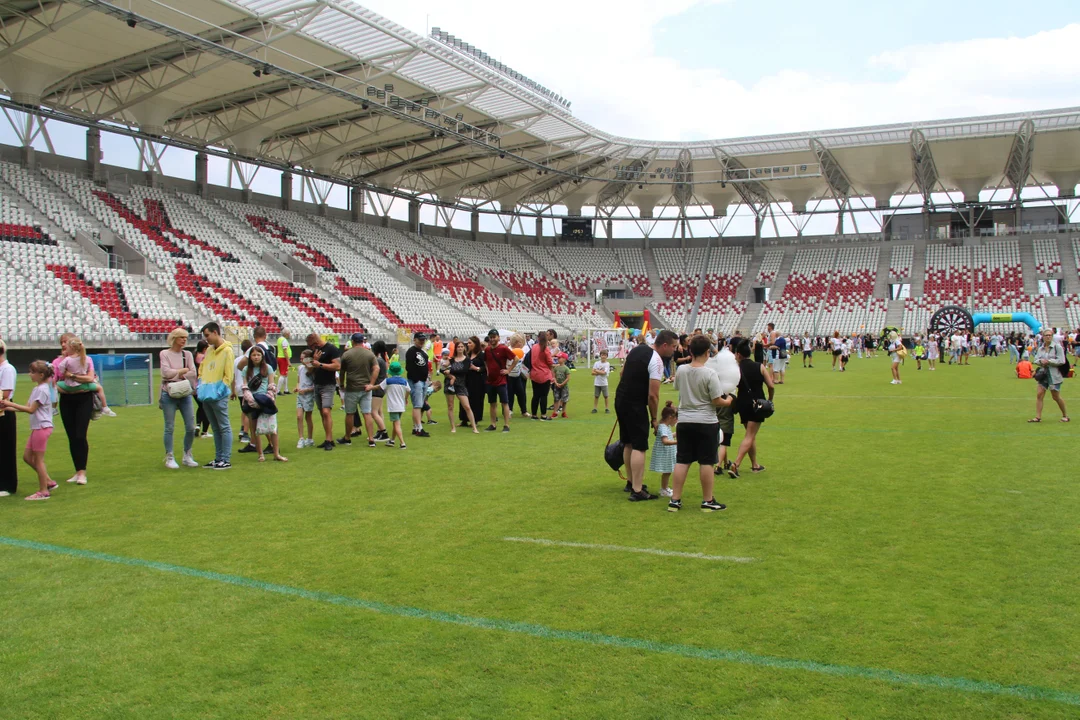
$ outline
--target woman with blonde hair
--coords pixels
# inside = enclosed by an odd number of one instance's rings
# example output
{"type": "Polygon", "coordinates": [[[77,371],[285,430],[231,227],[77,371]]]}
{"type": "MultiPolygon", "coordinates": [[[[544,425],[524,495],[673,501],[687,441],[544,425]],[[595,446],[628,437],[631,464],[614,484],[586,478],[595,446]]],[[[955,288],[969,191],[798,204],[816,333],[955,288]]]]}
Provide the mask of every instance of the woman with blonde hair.
{"type": "Polygon", "coordinates": [[[94,394],[102,392],[92,358],[86,355],[82,342],[74,334],[66,333],[61,336],[61,356],[52,362],[55,372],[54,378],[59,394],[59,411],[68,441],[70,455],[76,472],[66,482],[87,485],[86,471],[89,453],[88,428],[94,413],[94,394]]]}
{"type": "Polygon", "coordinates": [[[198,467],[198,463],[192,458],[192,448],[197,429],[193,396],[197,381],[197,371],[192,353],[185,349],[189,333],[183,328],[177,327],[167,335],[168,348],[159,352],[161,383],[159,398],[159,405],[164,417],[165,466],[169,469],[179,469],[174,454],[174,427],[176,410],[180,411],[185,425],[182,464],[187,467],[198,467]]]}
{"type": "Polygon", "coordinates": [[[891,384],[897,385],[901,384],[899,368],[903,355],[906,355],[906,350],[903,345],[901,336],[895,331],[890,331],[888,350],[890,356],[892,379],[891,384]]]}

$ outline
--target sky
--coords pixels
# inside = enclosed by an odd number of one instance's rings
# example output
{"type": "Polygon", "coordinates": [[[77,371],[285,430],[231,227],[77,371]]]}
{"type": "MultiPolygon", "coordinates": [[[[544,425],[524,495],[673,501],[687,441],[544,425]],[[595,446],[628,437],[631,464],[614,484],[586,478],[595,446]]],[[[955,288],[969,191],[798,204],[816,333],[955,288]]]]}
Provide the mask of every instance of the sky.
{"type": "Polygon", "coordinates": [[[1080,105],[1080,63],[1075,62],[1080,33],[1076,0],[1045,0],[1027,5],[999,0],[907,0],[903,4],[873,0],[557,0],[498,4],[469,0],[448,3],[431,0],[365,0],[362,5],[419,34],[437,25],[572,101],[573,114],[605,132],[648,140],[700,140],[1000,113],[1080,105]]]}

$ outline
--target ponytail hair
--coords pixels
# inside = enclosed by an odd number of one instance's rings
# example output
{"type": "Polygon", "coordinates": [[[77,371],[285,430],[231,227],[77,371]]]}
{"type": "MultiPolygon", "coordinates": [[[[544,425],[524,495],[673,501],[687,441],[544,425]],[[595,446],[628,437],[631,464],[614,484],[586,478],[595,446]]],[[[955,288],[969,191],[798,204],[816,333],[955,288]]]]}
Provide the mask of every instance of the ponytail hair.
{"type": "Polygon", "coordinates": [[[669,419],[677,419],[678,412],[672,401],[668,400],[661,411],[660,418],[660,423],[670,425],[669,419]]]}
{"type": "Polygon", "coordinates": [[[51,380],[54,374],[53,366],[48,362],[43,360],[34,360],[29,366],[30,372],[38,373],[42,375],[45,381],[51,380]]]}

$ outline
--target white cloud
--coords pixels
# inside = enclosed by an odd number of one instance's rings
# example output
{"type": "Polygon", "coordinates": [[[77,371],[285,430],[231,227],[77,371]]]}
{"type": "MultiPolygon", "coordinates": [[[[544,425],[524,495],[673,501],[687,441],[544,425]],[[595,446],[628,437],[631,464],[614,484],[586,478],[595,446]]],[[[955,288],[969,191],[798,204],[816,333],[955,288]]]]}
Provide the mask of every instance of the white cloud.
{"type": "Polygon", "coordinates": [[[725,76],[723,65],[732,59],[723,54],[718,33],[717,68],[687,69],[671,58],[657,56],[653,42],[656,25],[709,0],[669,0],[660,4],[643,0],[554,0],[543,5],[517,2],[494,6],[474,0],[441,3],[430,0],[367,0],[363,5],[421,34],[428,23],[454,34],[571,100],[575,116],[612,134],[655,140],[684,140],[729,137],[1010,112],[1080,105],[1080,66],[1075,61],[1075,48],[1080,46],[1080,23],[1020,38],[993,38],[911,47],[866,58],[852,58],[852,64],[891,77],[886,81],[853,81],[841,75],[786,69],[745,85],[725,76]]]}

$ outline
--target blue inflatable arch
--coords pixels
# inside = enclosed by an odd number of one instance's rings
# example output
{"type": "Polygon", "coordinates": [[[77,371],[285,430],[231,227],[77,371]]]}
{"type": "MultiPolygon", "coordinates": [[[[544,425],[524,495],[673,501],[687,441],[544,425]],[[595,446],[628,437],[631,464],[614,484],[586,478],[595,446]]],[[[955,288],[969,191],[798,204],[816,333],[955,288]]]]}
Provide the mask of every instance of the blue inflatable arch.
{"type": "Polygon", "coordinates": [[[982,323],[999,323],[1018,322],[1026,324],[1032,331],[1033,334],[1038,334],[1041,328],[1041,323],[1029,313],[1023,312],[1016,313],[973,313],[972,318],[973,322],[976,327],[982,323]]]}

